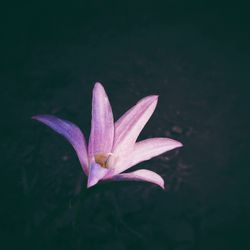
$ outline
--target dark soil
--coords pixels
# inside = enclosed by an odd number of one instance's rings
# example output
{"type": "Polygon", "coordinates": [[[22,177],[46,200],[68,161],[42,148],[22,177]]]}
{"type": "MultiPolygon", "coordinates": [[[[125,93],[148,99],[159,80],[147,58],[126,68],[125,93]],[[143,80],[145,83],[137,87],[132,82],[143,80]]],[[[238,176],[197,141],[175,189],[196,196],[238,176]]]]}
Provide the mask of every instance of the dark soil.
{"type": "Polygon", "coordinates": [[[1,168],[1,203],[2,249],[43,249],[78,250],[113,249],[117,250],[136,249],[182,250],[187,249],[222,250],[249,249],[250,195],[248,153],[247,143],[249,139],[249,97],[248,93],[250,56],[247,26],[244,20],[244,8],[239,9],[207,9],[193,4],[190,11],[173,4],[172,8],[151,7],[145,3],[143,11],[140,4],[129,7],[124,6],[113,13],[111,6],[99,6],[95,0],[93,6],[39,6],[9,7],[4,44],[2,72],[0,79],[2,88],[0,96],[2,101],[1,140],[2,163],[1,168]],[[153,94],[160,94],[157,109],[139,138],[166,136],[181,141],[185,146],[134,167],[151,169],[162,175],[167,185],[166,192],[149,183],[130,182],[102,183],[91,189],[86,189],[86,180],[72,147],[61,137],[46,127],[30,119],[35,114],[53,114],[78,124],[87,136],[90,130],[91,92],[95,81],[102,82],[109,96],[116,119],[141,98],[153,94]]]}

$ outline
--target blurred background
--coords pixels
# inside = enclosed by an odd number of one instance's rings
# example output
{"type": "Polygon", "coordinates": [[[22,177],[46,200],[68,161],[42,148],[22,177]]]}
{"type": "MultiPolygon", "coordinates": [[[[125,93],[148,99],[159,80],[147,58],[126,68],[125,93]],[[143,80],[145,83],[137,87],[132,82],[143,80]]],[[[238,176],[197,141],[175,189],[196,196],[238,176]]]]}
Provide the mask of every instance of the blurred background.
{"type": "Polygon", "coordinates": [[[2,249],[76,249],[158,249],[175,250],[248,249],[250,245],[249,239],[250,207],[249,196],[250,192],[247,142],[249,138],[249,68],[250,64],[249,31],[249,9],[239,1],[231,3],[223,1],[103,1],[59,2],[39,1],[31,2],[12,2],[2,7],[0,97],[2,102],[1,137],[1,223],[2,249]],[[141,98],[153,94],[160,94],[158,106],[139,139],[165,136],[181,141],[185,146],[134,167],[151,169],[162,175],[168,190],[164,191],[152,184],[135,182],[103,183],[91,189],[86,190],[86,180],[72,147],[62,138],[46,127],[30,119],[35,114],[52,114],[73,122],[81,127],[87,138],[90,130],[92,85],[99,80],[108,93],[116,120],[141,98]]]}

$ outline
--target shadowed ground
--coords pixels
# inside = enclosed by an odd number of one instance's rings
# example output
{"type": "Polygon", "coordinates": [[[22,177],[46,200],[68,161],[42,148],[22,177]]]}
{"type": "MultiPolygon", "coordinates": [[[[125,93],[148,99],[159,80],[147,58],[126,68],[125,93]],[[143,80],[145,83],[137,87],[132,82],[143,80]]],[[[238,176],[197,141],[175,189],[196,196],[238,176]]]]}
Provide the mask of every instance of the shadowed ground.
{"type": "MultiPolygon", "coordinates": [[[[183,249],[246,249],[249,244],[249,178],[248,157],[246,146],[249,130],[247,121],[248,115],[249,51],[245,47],[245,35],[229,32],[232,22],[215,32],[209,21],[209,14],[201,26],[194,17],[184,16],[179,20],[170,15],[170,20],[163,19],[148,11],[137,23],[135,13],[129,18],[110,17],[105,20],[94,21],[90,18],[78,24],[79,12],[69,25],[58,13],[51,28],[49,21],[44,23],[25,21],[15,27],[19,43],[15,47],[13,41],[6,48],[4,70],[1,79],[5,88],[0,92],[3,103],[1,138],[2,165],[1,169],[2,183],[2,220],[5,249],[75,249],[183,249]],[[86,190],[86,180],[73,149],[65,140],[46,127],[29,119],[32,115],[45,113],[53,114],[78,124],[88,138],[90,126],[91,92],[95,81],[102,82],[109,96],[116,119],[145,95],[160,94],[159,102],[156,111],[139,138],[165,136],[182,141],[184,147],[134,167],[152,169],[164,177],[167,187],[166,192],[151,184],[135,182],[103,183],[91,189],[86,190]]],[[[217,24],[223,26],[221,18],[217,24]]]]}

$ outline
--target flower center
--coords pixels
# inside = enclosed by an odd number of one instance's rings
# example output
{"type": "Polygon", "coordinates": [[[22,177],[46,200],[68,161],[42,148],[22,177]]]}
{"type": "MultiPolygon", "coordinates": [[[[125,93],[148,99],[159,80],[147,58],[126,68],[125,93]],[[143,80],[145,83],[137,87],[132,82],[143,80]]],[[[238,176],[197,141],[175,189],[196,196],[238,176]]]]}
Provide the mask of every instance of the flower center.
{"type": "Polygon", "coordinates": [[[100,165],[100,166],[104,168],[108,168],[108,163],[107,165],[108,161],[109,158],[111,154],[112,153],[106,154],[99,153],[94,156],[95,160],[96,163],[100,165]]]}

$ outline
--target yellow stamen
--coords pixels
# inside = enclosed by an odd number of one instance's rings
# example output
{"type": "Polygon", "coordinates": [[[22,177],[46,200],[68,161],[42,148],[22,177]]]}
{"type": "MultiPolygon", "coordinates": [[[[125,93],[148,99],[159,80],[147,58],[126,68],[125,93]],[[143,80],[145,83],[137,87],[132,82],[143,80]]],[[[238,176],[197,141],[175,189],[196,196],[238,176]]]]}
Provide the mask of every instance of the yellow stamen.
{"type": "Polygon", "coordinates": [[[95,157],[95,162],[99,164],[101,167],[105,168],[109,167],[107,165],[107,161],[109,157],[110,154],[106,154],[98,153],[100,154],[96,154],[95,157]]]}

